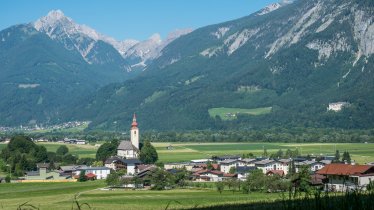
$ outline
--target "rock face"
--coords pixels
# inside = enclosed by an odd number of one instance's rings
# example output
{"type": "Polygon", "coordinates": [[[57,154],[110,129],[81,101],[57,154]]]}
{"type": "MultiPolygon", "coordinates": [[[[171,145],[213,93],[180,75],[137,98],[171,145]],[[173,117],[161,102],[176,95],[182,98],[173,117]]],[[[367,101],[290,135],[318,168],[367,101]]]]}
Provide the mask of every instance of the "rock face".
{"type": "MultiPolygon", "coordinates": [[[[374,125],[369,118],[374,111],[374,95],[370,90],[374,88],[373,55],[374,38],[373,33],[373,0],[299,0],[297,1],[284,1],[280,4],[275,4],[249,16],[220,24],[204,27],[187,34],[168,44],[147,68],[142,77],[126,83],[102,90],[86,108],[82,108],[88,112],[97,113],[96,106],[103,110],[111,110],[113,102],[107,105],[101,94],[105,92],[115,104],[122,104],[114,110],[129,114],[135,112],[150,116],[146,126],[151,129],[200,129],[240,127],[248,129],[255,127],[270,127],[274,125],[357,128],[366,128],[374,125]],[[224,122],[209,116],[209,109],[218,107],[243,108],[274,107],[272,113],[262,116],[239,116],[235,123],[224,122]],[[352,105],[335,114],[325,112],[327,107],[332,101],[347,101],[352,105]],[[238,91],[241,87],[257,87],[256,90],[238,91]],[[159,124],[157,119],[167,119],[169,123],[159,124]]],[[[113,125],[109,119],[120,122],[118,118],[110,113],[115,111],[108,111],[98,120],[93,122],[92,126],[109,128],[113,125]]],[[[156,43],[160,43],[160,39],[151,39],[156,43]]]]}
{"type": "Polygon", "coordinates": [[[88,64],[115,64],[122,67],[125,70],[130,71],[138,69],[144,70],[147,64],[161,55],[162,49],[174,40],[183,35],[190,33],[193,30],[189,29],[177,30],[169,34],[166,40],[161,40],[160,34],[155,34],[145,41],[129,40],[118,41],[111,37],[103,35],[88,26],[75,23],[71,18],[65,16],[61,10],[53,10],[48,13],[48,15],[39,19],[33,23],[35,29],[48,35],[51,39],[59,41],[64,45],[66,49],[73,51],[74,50],[78,51],[88,64]]]}

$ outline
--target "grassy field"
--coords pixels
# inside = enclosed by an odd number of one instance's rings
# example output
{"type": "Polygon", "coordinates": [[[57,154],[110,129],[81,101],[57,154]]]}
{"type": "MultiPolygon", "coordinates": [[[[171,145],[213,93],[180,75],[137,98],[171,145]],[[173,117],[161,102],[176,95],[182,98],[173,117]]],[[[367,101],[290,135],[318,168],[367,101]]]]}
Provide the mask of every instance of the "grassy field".
{"type": "MultiPolygon", "coordinates": [[[[94,158],[96,156],[96,152],[98,148],[91,145],[81,145],[69,144],[46,142],[39,142],[41,143],[37,143],[37,145],[42,145],[46,147],[47,151],[49,151],[56,152],[57,148],[62,145],[66,145],[69,149],[69,152],[74,155],[78,155],[79,158],[86,157],[90,157],[94,158]]],[[[6,147],[6,144],[0,143],[0,150],[6,147]]]]}
{"type": "Polygon", "coordinates": [[[79,193],[78,201],[81,203],[88,203],[92,209],[165,209],[169,202],[170,204],[169,209],[178,209],[192,207],[199,207],[223,204],[226,203],[246,203],[264,200],[270,201],[280,198],[281,194],[271,194],[259,193],[243,194],[238,192],[234,194],[230,191],[226,191],[221,194],[214,190],[210,189],[204,189],[200,190],[194,189],[181,189],[164,191],[130,190],[113,190],[111,191],[98,189],[105,186],[104,182],[99,181],[94,182],[78,183],[42,183],[4,184],[0,184],[0,209],[15,209],[21,204],[27,202],[41,209],[71,209],[73,202],[73,198],[75,194],[79,193]]]}
{"type": "MultiPolygon", "coordinates": [[[[159,155],[159,160],[165,163],[168,162],[174,162],[187,161],[194,159],[209,158],[214,155],[228,155],[232,154],[237,155],[252,153],[257,156],[261,156],[265,147],[269,154],[274,153],[281,148],[284,152],[288,149],[295,150],[297,147],[302,155],[312,154],[310,155],[334,155],[336,150],[338,150],[342,153],[345,151],[349,151],[351,157],[359,163],[362,164],[369,162],[374,162],[374,144],[353,143],[341,144],[318,143],[308,144],[280,143],[153,143],[159,155]],[[168,150],[165,148],[169,145],[173,145],[173,150],[168,150]]],[[[55,152],[60,145],[66,145],[71,153],[80,157],[95,157],[97,148],[91,145],[75,145],[55,143],[37,143],[40,145],[44,145],[48,151],[53,151],[55,152]]],[[[0,149],[6,146],[5,144],[0,144],[0,149]]]]}
{"type": "Polygon", "coordinates": [[[213,108],[208,110],[211,117],[219,116],[222,120],[232,120],[236,119],[237,114],[238,114],[259,115],[271,113],[272,107],[266,107],[253,109],[249,109],[231,108],[226,108],[220,107],[222,108],[213,108]]]}
{"type": "Polygon", "coordinates": [[[374,144],[351,143],[343,144],[320,144],[316,143],[312,144],[268,143],[153,143],[158,152],[160,161],[166,162],[187,161],[192,159],[209,158],[214,155],[220,155],[239,154],[237,155],[252,153],[257,156],[259,156],[263,153],[263,149],[266,148],[269,154],[274,153],[281,148],[284,152],[288,149],[295,150],[297,147],[303,156],[308,154],[317,155],[321,154],[324,155],[334,155],[336,150],[339,150],[340,152],[349,151],[353,159],[362,164],[374,161],[374,144]],[[172,150],[167,150],[165,146],[172,145],[174,149],[172,150]]]}

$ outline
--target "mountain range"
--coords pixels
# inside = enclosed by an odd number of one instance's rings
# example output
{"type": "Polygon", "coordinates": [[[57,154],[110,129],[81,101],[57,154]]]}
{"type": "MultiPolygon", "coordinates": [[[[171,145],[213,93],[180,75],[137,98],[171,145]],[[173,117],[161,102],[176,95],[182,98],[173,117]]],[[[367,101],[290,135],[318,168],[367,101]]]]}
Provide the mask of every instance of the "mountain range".
{"type": "MultiPolygon", "coordinates": [[[[297,0],[292,2],[271,5],[246,17],[193,30],[184,30],[163,42],[157,35],[144,42],[130,41],[119,42],[99,34],[84,26],[62,27],[66,22],[72,22],[70,18],[51,25],[48,17],[61,20],[62,12],[55,11],[31,25],[16,26],[1,32],[0,38],[6,38],[10,29],[21,31],[27,30],[49,43],[57,43],[62,46],[64,54],[75,57],[78,70],[85,66],[108,65],[113,66],[112,70],[124,70],[124,83],[114,81],[97,85],[97,89],[74,99],[70,104],[56,114],[61,120],[91,120],[90,129],[121,130],[126,129],[133,112],[136,112],[144,129],[170,130],[221,129],[249,129],[275,127],[329,127],[349,129],[373,128],[374,103],[373,84],[374,24],[374,3],[368,0],[297,0]],[[345,102],[346,106],[340,111],[327,111],[330,103],[345,102]],[[263,113],[250,114],[257,110],[269,110],[263,113]],[[74,41],[66,38],[66,28],[70,37],[74,37],[74,41]]],[[[37,82],[22,82],[22,89],[15,80],[15,93],[9,92],[9,98],[21,90],[41,89],[37,82]]],[[[82,78],[79,84],[89,85],[95,80],[92,74],[88,77],[84,77],[82,71],[82,78]],[[90,80],[85,83],[83,77],[90,80]]],[[[9,54],[0,43],[0,59],[9,54]]],[[[19,63],[17,49],[14,49],[15,57],[5,60],[19,63]]],[[[66,58],[67,65],[72,65],[73,58],[66,58]]],[[[8,43],[9,47],[13,49],[16,44],[8,43]]],[[[65,70],[72,70],[66,66],[65,70]]]]}

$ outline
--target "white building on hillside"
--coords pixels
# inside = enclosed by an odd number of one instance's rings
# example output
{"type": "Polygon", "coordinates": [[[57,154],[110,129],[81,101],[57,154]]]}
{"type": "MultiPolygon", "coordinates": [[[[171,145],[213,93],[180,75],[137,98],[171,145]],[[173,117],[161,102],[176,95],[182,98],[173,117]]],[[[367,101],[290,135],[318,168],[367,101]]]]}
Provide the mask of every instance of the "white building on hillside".
{"type": "Polygon", "coordinates": [[[338,112],[342,110],[342,108],[347,107],[345,106],[349,106],[349,103],[347,102],[338,102],[334,103],[329,103],[328,111],[333,111],[338,112]]]}

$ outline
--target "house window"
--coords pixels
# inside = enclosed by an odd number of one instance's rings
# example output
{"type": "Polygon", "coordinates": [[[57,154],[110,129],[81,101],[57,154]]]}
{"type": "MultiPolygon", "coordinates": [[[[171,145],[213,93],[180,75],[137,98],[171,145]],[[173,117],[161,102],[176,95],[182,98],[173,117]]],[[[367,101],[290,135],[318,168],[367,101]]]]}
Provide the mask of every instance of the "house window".
{"type": "Polygon", "coordinates": [[[136,131],[134,131],[135,136],[136,135],[136,131]]]}

